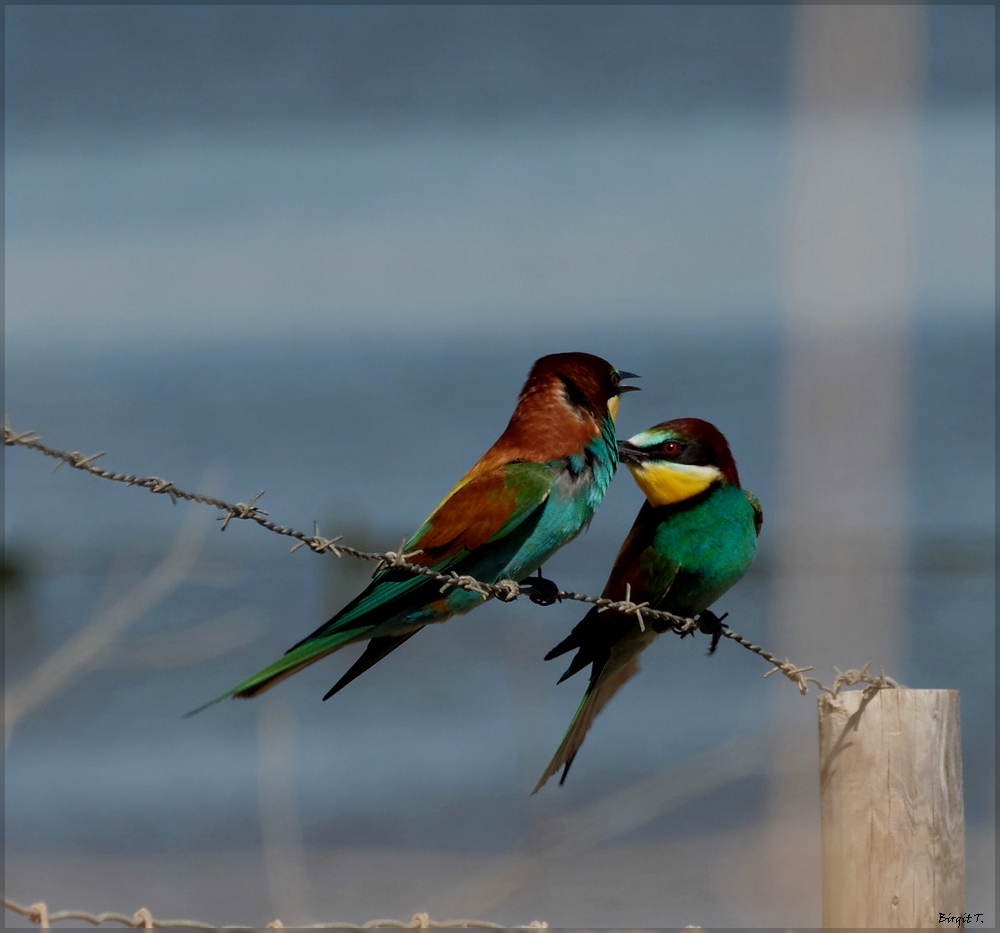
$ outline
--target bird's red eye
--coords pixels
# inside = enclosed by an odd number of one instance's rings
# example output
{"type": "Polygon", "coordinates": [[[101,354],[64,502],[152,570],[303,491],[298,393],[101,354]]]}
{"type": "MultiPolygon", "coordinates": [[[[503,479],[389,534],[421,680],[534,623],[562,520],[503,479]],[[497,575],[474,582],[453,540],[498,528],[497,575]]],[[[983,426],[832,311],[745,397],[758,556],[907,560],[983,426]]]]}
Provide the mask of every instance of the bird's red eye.
{"type": "Polygon", "coordinates": [[[612,388],[617,388],[619,384],[620,380],[620,376],[617,372],[613,372],[611,376],[611,384],[612,388]]]}
{"type": "Polygon", "coordinates": [[[663,450],[665,454],[673,456],[680,452],[680,445],[676,442],[672,441],[668,441],[663,444],[663,450]]]}

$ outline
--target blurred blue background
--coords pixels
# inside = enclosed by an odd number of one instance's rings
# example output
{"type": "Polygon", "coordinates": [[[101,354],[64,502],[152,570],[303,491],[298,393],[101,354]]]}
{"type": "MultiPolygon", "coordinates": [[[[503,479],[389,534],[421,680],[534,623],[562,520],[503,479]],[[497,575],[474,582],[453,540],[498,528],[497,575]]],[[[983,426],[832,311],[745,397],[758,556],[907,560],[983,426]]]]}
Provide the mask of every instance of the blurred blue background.
{"type": "MultiPolygon", "coordinates": [[[[795,134],[792,56],[795,7],[39,7],[5,8],[5,408],[11,425],[66,450],[107,451],[107,466],[244,501],[261,489],[273,520],[377,549],[394,548],[503,429],[531,361],[546,352],[587,349],[643,376],[643,392],[623,400],[618,430],[624,437],[671,416],[706,417],[730,438],[744,484],[760,496],[767,517],[755,568],[719,605],[739,633],[771,647],[782,530],[792,521],[781,484],[789,207],[795,134]]],[[[580,608],[491,605],[422,634],[326,705],[318,700],[355,657],[347,652],[312,667],[253,704],[225,704],[186,722],[179,715],[272,660],[363,587],[369,567],[289,548],[258,527],[209,528],[192,574],[9,730],[4,767],[8,895],[57,907],[134,911],[235,923],[363,920],[424,910],[555,925],[819,925],[814,886],[779,904],[757,851],[773,777],[758,752],[774,724],[774,694],[794,689],[732,643],[707,659],[704,639],[658,641],[637,677],[597,721],[565,786],[527,796],[567,725],[584,686],[541,658],[582,615],[580,608]]],[[[993,909],[994,733],[994,8],[932,5],[922,10],[913,130],[906,359],[905,596],[901,651],[886,668],[909,686],[961,689],[970,910],[993,909]]],[[[42,663],[153,569],[194,507],[92,480],[22,449],[6,451],[5,633],[7,690],[25,684],[42,663]]],[[[589,531],[545,567],[562,588],[598,593],[641,498],[622,474],[589,531]]],[[[812,724],[813,700],[799,700],[793,715],[812,724]]]]}

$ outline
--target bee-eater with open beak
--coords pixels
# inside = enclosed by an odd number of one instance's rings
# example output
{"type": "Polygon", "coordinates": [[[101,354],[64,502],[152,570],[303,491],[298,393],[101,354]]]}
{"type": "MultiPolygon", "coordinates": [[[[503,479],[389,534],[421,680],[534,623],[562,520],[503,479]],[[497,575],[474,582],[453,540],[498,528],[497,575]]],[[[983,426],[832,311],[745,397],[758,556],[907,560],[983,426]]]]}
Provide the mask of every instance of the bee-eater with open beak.
{"type": "MultiPolygon", "coordinates": [[[[523,581],[590,522],[615,472],[618,460],[614,421],[621,393],[637,388],[620,384],[635,374],[617,371],[609,362],[587,353],[563,353],[543,357],[534,363],[505,432],[456,485],[402,548],[409,561],[443,573],[454,572],[491,584],[503,579],[523,581]]],[[[424,627],[467,612],[486,601],[484,595],[455,587],[441,593],[441,582],[389,566],[376,573],[367,588],[325,624],[290,649],[285,656],[189,715],[228,697],[251,698],[329,654],[352,643],[368,641],[365,652],[325,696],[329,698],[424,627]]]]}
{"type": "MultiPolygon", "coordinates": [[[[662,423],[619,444],[620,461],[626,464],[646,499],[617,557],[602,596],[617,601],[648,602],[650,608],[697,619],[713,636],[712,651],[721,633],[721,621],[707,609],[745,574],[753,559],[763,516],[757,497],[741,488],[736,466],[725,437],[712,425],[700,419],[679,419],[662,423]]],[[[590,682],[584,697],[559,748],[532,793],[537,792],[556,771],[563,767],[562,783],[595,717],[622,685],[639,671],[638,656],[666,629],[653,620],[641,621],[636,615],[594,608],[577,624],[569,636],[546,656],[546,661],[575,649],[576,655],[559,682],[591,664],[590,682]]]]}

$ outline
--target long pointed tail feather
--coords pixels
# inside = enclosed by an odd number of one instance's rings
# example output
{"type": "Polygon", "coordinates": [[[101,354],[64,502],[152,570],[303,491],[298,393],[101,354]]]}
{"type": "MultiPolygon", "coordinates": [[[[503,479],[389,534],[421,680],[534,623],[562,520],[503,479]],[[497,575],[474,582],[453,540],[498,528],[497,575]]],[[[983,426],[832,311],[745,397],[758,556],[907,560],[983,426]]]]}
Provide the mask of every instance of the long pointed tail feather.
{"type": "Polygon", "coordinates": [[[551,660],[574,649],[581,648],[587,641],[591,641],[603,622],[606,625],[606,618],[599,617],[597,607],[594,607],[576,624],[567,637],[545,655],[544,661],[551,660]]]}
{"type": "Polygon", "coordinates": [[[592,670],[588,692],[593,686],[609,659],[610,650],[596,645],[588,654],[583,646],[574,657],[570,665],[556,683],[560,684],[590,664],[592,665],[592,670]]]}
{"type": "Polygon", "coordinates": [[[587,690],[560,745],[531,794],[538,792],[551,776],[561,768],[565,768],[560,783],[564,782],[569,769],[579,750],[595,718],[621,686],[639,671],[638,657],[633,657],[628,663],[607,677],[601,678],[587,690]]]}
{"type": "Polygon", "coordinates": [[[349,644],[364,639],[368,628],[336,633],[326,638],[318,639],[300,645],[275,662],[216,698],[185,714],[182,718],[189,718],[230,697],[248,699],[259,695],[295,673],[349,644]]]}
{"type": "Polygon", "coordinates": [[[363,654],[329,691],[322,697],[324,701],[331,697],[418,632],[420,627],[400,635],[375,637],[370,640],[363,654]]]}

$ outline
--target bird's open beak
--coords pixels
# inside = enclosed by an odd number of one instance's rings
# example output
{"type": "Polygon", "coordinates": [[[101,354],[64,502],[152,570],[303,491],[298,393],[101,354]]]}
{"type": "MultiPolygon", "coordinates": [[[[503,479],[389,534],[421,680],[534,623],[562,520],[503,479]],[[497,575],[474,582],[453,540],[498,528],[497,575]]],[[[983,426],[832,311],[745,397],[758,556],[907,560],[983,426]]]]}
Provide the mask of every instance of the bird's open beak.
{"type": "Polygon", "coordinates": [[[637,464],[646,462],[649,458],[648,452],[628,442],[630,441],[618,440],[618,455],[620,462],[627,464],[637,464]]]}
{"type": "MultiPolygon", "coordinates": [[[[640,375],[629,372],[625,372],[619,371],[619,380],[641,378],[640,375]]],[[[619,394],[632,391],[640,391],[640,386],[627,386],[619,385],[618,390],[619,394]]]]}

